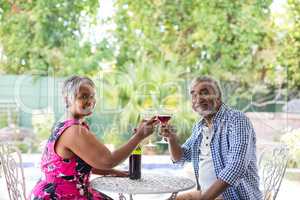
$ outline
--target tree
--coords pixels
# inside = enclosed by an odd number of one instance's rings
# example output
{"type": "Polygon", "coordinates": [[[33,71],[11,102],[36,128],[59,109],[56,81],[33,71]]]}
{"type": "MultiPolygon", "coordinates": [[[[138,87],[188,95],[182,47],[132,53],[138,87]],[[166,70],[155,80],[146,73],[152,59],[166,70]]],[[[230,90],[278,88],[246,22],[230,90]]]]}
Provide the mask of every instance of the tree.
{"type": "Polygon", "coordinates": [[[71,1],[57,0],[49,1],[37,0],[23,1],[19,0],[11,1],[5,0],[0,2],[0,56],[0,71],[7,73],[31,73],[46,74],[50,71],[60,75],[81,74],[96,76],[102,74],[101,81],[103,81],[105,99],[101,101],[99,111],[107,106],[114,107],[120,118],[116,117],[114,123],[120,125],[123,131],[137,121],[139,112],[145,108],[154,107],[164,104],[178,108],[181,118],[175,119],[184,133],[184,138],[189,132],[194,116],[190,115],[189,99],[187,93],[189,80],[198,75],[211,75],[220,80],[225,95],[224,100],[229,104],[245,111],[260,108],[265,110],[267,105],[284,104],[286,88],[292,90],[295,97],[299,89],[299,2],[295,0],[288,0],[289,8],[288,12],[292,26],[283,29],[275,25],[270,6],[273,0],[257,0],[241,1],[219,0],[154,0],[150,1],[142,0],[115,0],[115,14],[107,21],[102,22],[95,20],[98,5],[98,1],[71,1]],[[84,27],[108,22],[114,25],[110,35],[106,37],[100,42],[92,43],[85,39],[84,27]],[[104,63],[108,63],[110,67],[100,67],[104,63]],[[108,69],[108,74],[102,69],[108,69]]]}
{"type": "Polygon", "coordinates": [[[152,63],[149,70],[156,70],[155,66],[162,63],[166,69],[175,67],[186,73],[188,77],[206,74],[212,75],[221,81],[225,91],[227,102],[232,105],[247,110],[253,103],[258,106],[263,102],[283,98],[281,89],[282,85],[277,83],[278,76],[284,76],[285,71],[281,70],[282,75],[278,75],[278,41],[271,16],[270,7],[272,0],[253,0],[245,2],[224,0],[180,1],[160,0],[150,1],[136,1],[118,0],[115,5],[117,11],[112,19],[116,23],[116,28],[113,32],[116,39],[115,45],[118,50],[116,54],[116,69],[124,72],[128,71],[128,66],[138,66],[142,60],[152,63]]]}
{"type": "Polygon", "coordinates": [[[272,0],[254,0],[245,2],[224,0],[180,1],[161,0],[147,1],[140,1],[117,0],[115,4],[116,11],[111,20],[116,25],[112,32],[114,39],[110,46],[114,47],[115,63],[112,68],[114,73],[119,75],[110,77],[114,82],[107,81],[107,96],[119,96],[117,105],[123,105],[119,118],[115,120],[125,127],[136,122],[139,111],[153,104],[153,91],[160,93],[160,89],[156,90],[155,88],[164,88],[164,84],[171,82],[175,85],[180,85],[181,92],[166,89],[162,98],[158,98],[159,105],[166,99],[177,99],[178,116],[181,116],[175,123],[182,133],[182,141],[189,135],[194,117],[189,109],[189,100],[186,94],[189,80],[198,75],[212,75],[219,79],[223,88],[226,102],[245,111],[260,107],[264,107],[270,104],[283,103],[285,82],[283,81],[278,82],[278,77],[285,78],[285,71],[278,60],[280,41],[277,36],[278,32],[273,21],[270,8],[272,0]],[[148,83],[146,90],[148,95],[141,96],[138,92],[144,83],[148,83]],[[125,74],[128,78],[120,78],[120,74],[125,74]],[[146,98],[138,101],[139,96],[146,98]],[[114,89],[108,86],[112,85],[114,89]]]}
{"type": "Polygon", "coordinates": [[[281,44],[281,48],[279,60],[282,65],[287,67],[287,73],[288,87],[290,95],[290,98],[300,97],[299,95],[300,83],[300,2],[296,0],[288,0],[287,3],[288,15],[288,20],[285,27],[281,30],[281,34],[283,37],[281,44]]]}
{"type": "Polygon", "coordinates": [[[156,112],[162,107],[169,109],[174,115],[172,122],[176,125],[182,141],[190,134],[190,130],[197,116],[192,112],[190,103],[187,94],[187,80],[182,71],[174,66],[171,68],[165,68],[164,63],[158,64],[151,63],[141,59],[137,64],[140,67],[135,67],[127,68],[126,72],[119,71],[115,70],[104,72],[98,78],[101,82],[104,92],[99,101],[97,109],[98,113],[112,115],[112,123],[110,124],[114,131],[105,133],[109,135],[104,138],[111,138],[110,134],[118,135],[119,138],[128,139],[132,133],[132,128],[136,126],[141,119],[141,112],[150,109],[154,111],[153,116],[157,114],[156,112]],[[149,70],[150,66],[155,66],[155,70],[149,70]]]}
{"type": "Polygon", "coordinates": [[[0,65],[1,63],[0,71],[7,73],[18,74],[27,73],[45,75],[49,73],[52,74],[62,75],[71,74],[75,72],[79,74],[90,74],[99,70],[99,66],[98,62],[104,57],[109,56],[109,52],[105,51],[106,47],[106,40],[96,46],[99,51],[91,52],[92,44],[88,41],[83,41],[84,33],[82,29],[82,24],[85,19],[91,23],[95,22],[95,17],[98,10],[99,4],[98,0],[83,1],[77,0],[72,1],[56,0],[51,1],[37,0],[24,1],[20,0],[4,0],[0,2],[0,44],[1,54],[0,65]]]}

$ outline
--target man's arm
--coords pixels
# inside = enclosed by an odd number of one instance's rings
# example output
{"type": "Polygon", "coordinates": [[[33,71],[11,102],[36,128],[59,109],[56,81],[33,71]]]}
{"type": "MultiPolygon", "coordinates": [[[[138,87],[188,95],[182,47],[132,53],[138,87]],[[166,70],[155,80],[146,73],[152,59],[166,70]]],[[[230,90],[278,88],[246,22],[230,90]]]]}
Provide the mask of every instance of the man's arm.
{"type": "Polygon", "coordinates": [[[224,192],[229,185],[229,184],[222,180],[218,179],[212,184],[214,185],[211,185],[205,193],[202,193],[201,198],[201,200],[213,200],[215,199],[224,192]]]}
{"type": "Polygon", "coordinates": [[[169,147],[169,151],[171,155],[171,157],[174,162],[179,161],[182,157],[182,153],[183,155],[182,149],[178,142],[177,143],[177,138],[175,134],[172,134],[172,136],[168,137],[169,147]]]}
{"type": "Polygon", "coordinates": [[[178,163],[184,164],[185,161],[191,162],[192,146],[193,141],[194,143],[193,135],[189,137],[183,145],[180,145],[178,142],[176,134],[174,130],[171,126],[167,125],[168,126],[161,127],[161,134],[162,136],[167,138],[169,143],[169,151],[171,155],[173,162],[178,163]]]}

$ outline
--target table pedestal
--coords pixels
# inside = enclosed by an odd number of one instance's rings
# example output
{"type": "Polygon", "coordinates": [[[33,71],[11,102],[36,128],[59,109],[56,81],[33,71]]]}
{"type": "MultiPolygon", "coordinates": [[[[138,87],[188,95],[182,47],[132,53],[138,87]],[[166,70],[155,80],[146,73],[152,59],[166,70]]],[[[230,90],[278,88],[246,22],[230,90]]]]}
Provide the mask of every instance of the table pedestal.
{"type": "MultiPolygon", "coordinates": [[[[171,196],[166,200],[175,200],[177,196],[178,192],[175,192],[171,194],[171,196]]],[[[119,200],[127,200],[124,194],[123,193],[119,193],[119,200]]],[[[129,200],[133,200],[133,195],[131,194],[129,194],[129,200]]]]}

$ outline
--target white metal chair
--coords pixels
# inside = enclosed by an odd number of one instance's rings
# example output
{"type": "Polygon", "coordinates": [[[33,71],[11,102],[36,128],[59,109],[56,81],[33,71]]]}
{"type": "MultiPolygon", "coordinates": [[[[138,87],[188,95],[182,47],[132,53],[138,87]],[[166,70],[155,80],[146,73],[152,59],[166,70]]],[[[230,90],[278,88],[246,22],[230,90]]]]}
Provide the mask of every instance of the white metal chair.
{"type": "Polygon", "coordinates": [[[260,186],[264,196],[263,197],[264,200],[275,200],[276,198],[281,185],[281,183],[285,174],[286,169],[289,156],[288,153],[288,148],[285,146],[281,145],[279,146],[271,147],[265,149],[262,153],[259,160],[259,167],[261,183],[260,186]]]}
{"type": "Polygon", "coordinates": [[[0,153],[1,167],[3,168],[3,172],[6,182],[8,193],[10,200],[22,200],[26,199],[26,192],[25,179],[24,172],[22,166],[22,159],[21,154],[18,148],[15,146],[11,144],[0,144],[0,153]]]}

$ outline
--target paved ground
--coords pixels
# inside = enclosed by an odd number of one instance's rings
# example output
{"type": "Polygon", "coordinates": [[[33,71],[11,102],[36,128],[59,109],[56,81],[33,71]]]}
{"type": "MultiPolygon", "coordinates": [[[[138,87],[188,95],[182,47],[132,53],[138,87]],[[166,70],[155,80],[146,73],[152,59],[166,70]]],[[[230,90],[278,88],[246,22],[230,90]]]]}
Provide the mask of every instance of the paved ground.
{"type": "MultiPolygon", "coordinates": [[[[143,159],[146,168],[148,168],[143,171],[152,171],[158,173],[168,174],[172,175],[173,174],[185,176],[193,178],[193,175],[189,172],[188,167],[184,169],[167,168],[171,162],[170,161],[168,156],[148,156],[143,159]]],[[[40,175],[39,167],[40,155],[35,154],[27,155],[26,154],[22,156],[25,164],[24,168],[26,179],[27,193],[29,193],[32,188],[38,179],[39,179],[40,175]]],[[[282,183],[278,196],[276,200],[280,200],[295,199],[295,197],[300,196],[300,180],[296,181],[292,181],[285,178],[282,183]]],[[[8,197],[4,177],[3,179],[3,175],[0,179],[0,200],[8,200],[8,197]]],[[[155,195],[149,196],[148,194],[143,196],[136,196],[135,199],[143,200],[166,199],[168,195],[155,195]]],[[[118,197],[114,194],[110,194],[114,198],[118,197]]]]}

